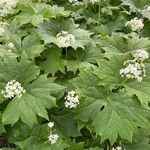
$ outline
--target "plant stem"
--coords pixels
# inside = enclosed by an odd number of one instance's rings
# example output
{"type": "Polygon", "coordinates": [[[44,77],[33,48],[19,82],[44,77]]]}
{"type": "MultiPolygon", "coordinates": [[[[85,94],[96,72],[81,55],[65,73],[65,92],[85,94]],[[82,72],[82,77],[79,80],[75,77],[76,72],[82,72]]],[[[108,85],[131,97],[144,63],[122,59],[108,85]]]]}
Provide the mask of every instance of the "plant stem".
{"type": "Polygon", "coordinates": [[[67,52],[67,47],[65,47],[66,55],[66,61],[67,59],[67,55],[68,57],[67,52]]]}
{"type": "Polygon", "coordinates": [[[99,4],[98,17],[98,22],[100,22],[101,9],[101,0],[99,0],[99,4]]]}

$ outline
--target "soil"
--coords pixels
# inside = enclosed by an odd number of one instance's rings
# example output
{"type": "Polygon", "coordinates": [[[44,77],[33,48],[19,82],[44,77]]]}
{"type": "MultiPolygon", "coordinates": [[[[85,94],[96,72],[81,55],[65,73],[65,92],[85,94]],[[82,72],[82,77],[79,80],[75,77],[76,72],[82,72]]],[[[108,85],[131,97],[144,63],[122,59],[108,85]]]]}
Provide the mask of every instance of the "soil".
{"type": "Polygon", "coordinates": [[[4,137],[0,136],[0,148],[15,148],[16,147],[15,144],[11,143],[8,142],[4,137]]]}

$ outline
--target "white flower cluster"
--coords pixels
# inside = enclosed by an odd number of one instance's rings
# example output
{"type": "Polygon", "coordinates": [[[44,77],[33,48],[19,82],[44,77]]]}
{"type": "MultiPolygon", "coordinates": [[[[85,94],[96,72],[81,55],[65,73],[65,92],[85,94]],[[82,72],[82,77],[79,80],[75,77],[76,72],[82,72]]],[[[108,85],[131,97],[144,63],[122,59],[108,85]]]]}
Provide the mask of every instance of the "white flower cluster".
{"type": "Polygon", "coordinates": [[[79,103],[79,97],[76,93],[76,92],[72,90],[73,91],[68,92],[67,96],[65,98],[66,102],[65,100],[65,107],[68,108],[76,108],[79,103]]]}
{"type": "Polygon", "coordinates": [[[70,3],[74,4],[80,2],[77,0],[69,0],[70,3]]]}
{"type": "Polygon", "coordinates": [[[3,91],[1,92],[4,96],[5,98],[10,99],[16,96],[20,97],[19,98],[26,92],[24,88],[22,87],[20,83],[15,80],[13,80],[9,82],[6,84],[5,90],[1,90],[3,91]]]}
{"type": "Polygon", "coordinates": [[[16,5],[18,1],[19,0],[0,0],[0,16],[7,16],[8,14],[12,14],[13,13],[13,9],[16,5]]]}
{"type": "Polygon", "coordinates": [[[5,31],[3,27],[0,26],[0,36],[2,36],[5,31]]]}
{"type": "MultiPolygon", "coordinates": [[[[48,138],[48,139],[52,145],[53,144],[56,143],[59,137],[58,134],[55,134],[51,133],[51,132],[50,130],[50,134],[48,138]]],[[[54,122],[50,122],[47,124],[50,129],[51,130],[52,130],[52,129],[54,126],[54,122]]]]}
{"type": "Polygon", "coordinates": [[[117,147],[114,148],[113,146],[112,150],[124,150],[119,146],[117,147]]]}
{"type": "Polygon", "coordinates": [[[66,31],[60,31],[62,32],[58,33],[56,37],[57,37],[57,41],[60,47],[68,47],[74,44],[75,43],[75,39],[74,35],[70,34],[66,31]]]}
{"type": "Polygon", "coordinates": [[[80,6],[78,5],[83,5],[84,3],[77,0],[69,0],[69,2],[73,5],[80,6]]]}
{"type": "Polygon", "coordinates": [[[149,56],[148,52],[144,49],[138,49],[135,54],[133,54],[134,57],[136,61],[141,61],[142,62],[149,58],[149,56]]]}
{"type": "Polygon", "coordinates": [[[91,3],[94,4],[98,2],[100,2],[100,0],[90,0],[91,3]]]}
{"type": "Polygon", "coordinates": [[[8,44],[9,49],[10,48],[14,48],[14,44],[11,42],[9,43],[8,44]]]}
{"type": "Polygon", "coordinates": [[[137,17],[127,22],[125,26],[127,26],[131,27],[132,31],[141,31],[139,30],[143,29],[144,26],[143,21],[142,19],[138,19],[137,17]]]}
{"type": "Polygon", "coordinates": [[[12,52],[13,47],[14,49],[14,44],[12,42],[8,43],[9,50],[8,51],[8,52],[12,52]]]}
{"type": "Polygon", "coordinates": [[[51,143],[52,144],[56,143],[59,137],[57,134],[50,134],[50,136],[48,138],[51,143]]]}
{"type": "Polygon", "coordinates": [[[150,6],[145,6],[141,13],[142,13],[143,17],[149,18],[150,20],[150,6]]]}
{"type": "Polygon", "coordinates": [[[123,78],[125,76],[130,79],[134,79],[134,78],[138,80],[139,82],[143,80],[142,79],[146,76],[145,71],[145,67],[142,63],[134,62],[130,62],[127,66],[127,67],[120,70],[120,74],[123,78]]]}
{"type": "Polygon", "coordinates": [[[53,128],[54,126],[54,122],[50,122],[47,124],[49,128],[53,128]]]}
{"type": "Polygon", "coordinates": [[[7,23],[1,22],[0,23],[0,36],[2,36],[5,32],[6,28],[5,30],[7,23]]]}
{"type": "Polygon", "coordinates": [[[126,64],[126,67],[120,70],[120,74],[122,77],[126,76],[124,77],[131,79],[135,79],[133,78],[137,79],[137,81],[141,82],[146,75],[145,64],[144,66],[143,61],[149,58],[149,55],[147,51],[143,49],[139,49],[134,53],[136,54],[133,54],[134,59],[133,60],[129,60],[124,63],[125,66],[126,64]]]}

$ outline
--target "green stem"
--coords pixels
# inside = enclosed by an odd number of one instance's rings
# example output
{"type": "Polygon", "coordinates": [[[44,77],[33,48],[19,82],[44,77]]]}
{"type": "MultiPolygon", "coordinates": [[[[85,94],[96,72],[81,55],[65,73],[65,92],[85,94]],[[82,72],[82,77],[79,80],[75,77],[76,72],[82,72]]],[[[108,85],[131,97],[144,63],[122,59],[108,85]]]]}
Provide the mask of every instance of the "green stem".
{"type": "Polygon", "coordinates": [[[66,55],[66,61],[68,56],[67,50],[67,47],[65,47],[66,55]]]}
{"type": "Polygon", "coordinates": [[[99,0],[99,4],[98,17],[98,22],[100,22],[101,10],[101,0],[99,0]]]}
{"type": "Polygon", "coordinates": [[[126,81],[129,79],[127,78],[126,78],[121,82],[121,86],[123,86],[126,81]]]}
{"type": "Polygon", "coordinates": [[[106,143],[105,146],[105,150],[110,150],[110,147],[108,143],[106,143]]]}

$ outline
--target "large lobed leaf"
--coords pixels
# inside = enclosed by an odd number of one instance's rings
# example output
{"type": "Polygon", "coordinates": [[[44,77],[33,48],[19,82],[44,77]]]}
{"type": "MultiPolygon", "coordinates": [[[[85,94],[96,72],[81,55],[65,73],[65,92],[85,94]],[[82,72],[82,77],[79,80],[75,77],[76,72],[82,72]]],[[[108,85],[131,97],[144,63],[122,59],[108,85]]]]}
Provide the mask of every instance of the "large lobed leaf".
{"type": "Polygon", "coordinates": [[[38,67],[34,65],[32,61],[29,61],[24,57],[18,62],[16,58],[5,57],[4,62],[0,62],[0,80],[1,90],[3,90],[5,86],[8,81],[15,80],[21,83],[21,84],[26,91],[26,93],[20,98],[16,97],[11,100],[6,108],[3,113],[2,118],[2,122],[5,124],[13,124],[17,122],[20,119],[24,122],[29,125],[32,125],[37,122],[36,115],[38,115],[48,120],[48,116],[47,113],[46,108],[50,108],[56,106],[55,99],[51,94],[56,93],[60,90],[61,90],[65,87],[63,87],[57,84],[53,83],[53,79],[49,78],[47,78],[47,75],[39,75],[40,71],[38,67]]]}
{"type": "Polygon", "coordinates": [[[64,17],[68,17],[70,13],[69,11],[65,11],[63,7],[59,7],[55,5],[53,6],[48,5],[39,3],[36,3],[28,2],[25,1],[23,2],[18,3],[17,8],[22,12],[17,16],[16,17],[17,21],[18,20],[20,26],[24,25],[25,24],[30,23],[34,25],[35,26],[36,26],[41,23],[45,20],[49,18],[64,17]]]}
{"type": "Polygon", "coordinates": [[[59,46],[56,36],[62,31],[66,31],[70,34],[74,35],[75,39],[75,43],[70,47],[74,47],[72,48],[77,49],[79,47],[84,49],[84,46],[88,44],[92,39],[90,37],[91,33],[88,31],[80,28],[76,28],[79,26],[72,20],[74,19],[68,19],[61,18],[57,19],[53,19],[44,23],[43,23],[39,25],[38,26],[37,32],[41,38],[44,42],[45,44],[49,43],[53,43],[59,46]],[[61,21],[61,25],[60,23],[61,21]]]}
{"type": "Polygon", "coordinates": [[[123,79],[119,73],[120,69],[124,68],[123,67],[123,63],[128,60],[129,57],[128,57],[124,55],[113,55],[115,56],[111,57],[109,61],[107,60],[101,60],[98,62],[99,66],[94,72],[101,80],[100,79],[99,84],[109,88],[112,89],[116,89],[119,87],[123,86],[127,92],[128,93],[134,95],[134,94],[137,95],[142,105],[147,106],[150,101],[150,97],[149,93],[150,87],[149,83],[150,81],[150,77],[149,73],[150,67],[148,63],[146,66],[146,76],[141,83],[136,80],[131,80],[124,78],[123,79]]]}
{"type": "Polygon", "coordinates": [[[83,70],[80,75],[80,76],[76,78],[72,81],[75,87],[82,98],[80,103],[81,103],[79,107],[76,111],[76,119],[78,119],[84,122],[90,123],[91,121],[91,126],[96,133],[96,134],[101,136],[101,140],[102,142],[107,139],[109,139],[112,145],[117,139],[119,134],[120,138],[127,139],[127,140],[132,141],[133,134],[137,132],[139,126],[143,128],[149,128],[149,122],[147,118],[148,117],[150,113],[149,109],[147,109],[140,105],[140,104],[137,100],[130,97],[126,96],[126,93],[120,93],[120,92],[115,94],[110,91],[107,91],[105,87],[98,85],[102,81],[96,76],[90,71],[92,70],[83,70]]]}

